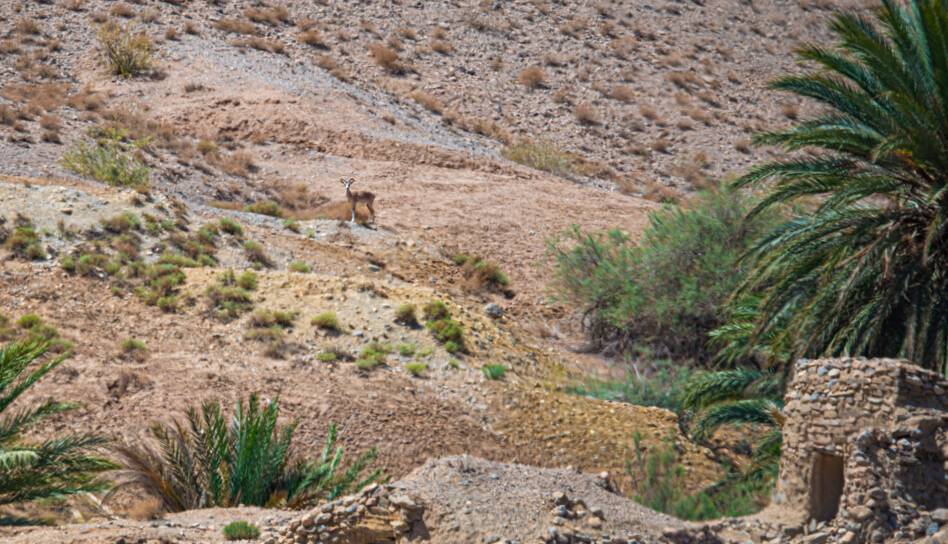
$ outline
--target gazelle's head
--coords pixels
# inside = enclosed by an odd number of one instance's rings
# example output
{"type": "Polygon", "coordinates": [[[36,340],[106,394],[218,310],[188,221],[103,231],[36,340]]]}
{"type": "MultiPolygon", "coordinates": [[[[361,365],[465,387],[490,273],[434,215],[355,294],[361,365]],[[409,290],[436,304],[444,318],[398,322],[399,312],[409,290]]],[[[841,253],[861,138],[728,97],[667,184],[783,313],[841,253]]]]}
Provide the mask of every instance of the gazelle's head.
{"type": "Polygon", "coordinates": [[[340,180],[343,185],[344,185],[346,190],[348,191],[353,183],[355,182],[355,178],[344,179],[344,178],[340,180]]]}

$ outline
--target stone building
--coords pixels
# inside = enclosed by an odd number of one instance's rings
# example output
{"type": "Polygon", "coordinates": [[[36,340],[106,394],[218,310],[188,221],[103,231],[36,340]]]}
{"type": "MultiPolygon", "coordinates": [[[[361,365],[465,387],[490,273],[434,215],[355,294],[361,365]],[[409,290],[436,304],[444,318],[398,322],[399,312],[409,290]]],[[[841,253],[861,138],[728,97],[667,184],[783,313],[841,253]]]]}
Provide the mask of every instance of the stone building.
{"type": "Polygon", "coordinates": [[[773,505],[791,513],[807,528],[806,532],[823,534],[827,542],[856,543],[871,542],[910,541],[941,531],[948,523],[948,382],[935,373],[901,361],[888,359],[824,359],[798,361],[786,396],[783,451],[780,474],[773,505]]]}

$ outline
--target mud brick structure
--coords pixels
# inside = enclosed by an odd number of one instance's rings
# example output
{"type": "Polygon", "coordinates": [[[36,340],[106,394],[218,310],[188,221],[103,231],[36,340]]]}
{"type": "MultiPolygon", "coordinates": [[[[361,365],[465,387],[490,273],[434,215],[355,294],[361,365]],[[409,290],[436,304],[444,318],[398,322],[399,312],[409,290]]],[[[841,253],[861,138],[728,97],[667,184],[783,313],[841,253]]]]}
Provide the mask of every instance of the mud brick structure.
{"type": "Polygon", "coordinates": [[[786,398],[783,453],[774,504],[799,515],[807,526],[819,526],[828,541],[848,544],[911,540],[936,533],[948,524],[948,383],[937,374],[896,359],[821,359],[797,361],[786,398]]]}

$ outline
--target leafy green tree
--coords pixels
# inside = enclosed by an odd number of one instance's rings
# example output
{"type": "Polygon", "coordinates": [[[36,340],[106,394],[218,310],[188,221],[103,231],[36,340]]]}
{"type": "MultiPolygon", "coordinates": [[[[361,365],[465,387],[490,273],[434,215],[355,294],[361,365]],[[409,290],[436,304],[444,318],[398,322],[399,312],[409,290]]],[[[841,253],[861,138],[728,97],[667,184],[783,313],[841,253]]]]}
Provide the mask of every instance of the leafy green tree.
{"type": "Polygon", "coordinates": [[[668,206],[651,214],[649,224],[639,241],[616,229],[602,233],[585,233],[576,228],[549,243],[549,252],[556,263],[554,286],[563,299],[582,308],[586,333],[597,347],[606,351],[626,352],[636,348],[647,348],[658,357],[693,358],[703,363],[711,357],[706,347],[708,332],[723,324],[723,309],[728,298],[744,276],[740,259],[756,238],[777,224],[777,213],[762,213],[749,220],[744,219],[755,203],[748,197],[728,187],[700,192],[684,206],[668,206]]]}
{"type": "MultiPolygon", "coordinates": [[[[61,498],[70,495],[101,490],[108,486],[108,481],[96,477],[102,472],[116,468],[112,462],[91,453],[95,448],[104,444],[105,440],[101,437],[89,434],[74,434],[50,438],[37,442],[24,442],[20,437],[45,418],[74,409],[77,405],[53,400],[48,400],[40,404],[15,410],[11,405],[33,385],[68,358],[69,353],[43,360],[50,345],[46,342],[12,342],[0,348],[0,505],[40,499],[61,498]]],[[[0,522],[14,522],[10,518],[0,522]]]]}
{"type": "Polygon", "coordinates": [[[757,142],[782,146],[789,158],[757,166],[738,181],[738,186],[765,185],[769,193],[750,216],[778,204],[802,205],[802,212],[760,239],[748,254],[751,271],[737,296],[760,295],[753,335],[789,349],[793,356],[843,355],[900,356],[945,373],[948,360],[948,98],[948,2],[940,0],[883,1],[872,19],[849,13],[838,14],[830,27],[837,38],[835,47],[807,46],[799,52],[800,58],[817,66],[806,74],[779,78],[771,87],[817,102],[819,114],[787,129],[760,135],[757,142]]]}
{"type": "Polygon", "coordinates": [[[154,444],[127,444],[116,448],[126,468],[126,478],[122,485],[139,485],[162,500],[164,508],[170,512],[217,506],[229,507],[239,505],[305,507],[321,499],[332,499],[352,489],[357,489],[381,477],[379,470],[362,475],[377,455],[373,449],[356,458],[345,470],[341,470],[344,453],[341,447],[335,447],[337,428],[331,424],[321,456],[314,460],[290,457],[290,447],[297,423],[278,425],[278,402],[261,402],[256,395],[251,395],[246,403],[240,400],[229,422],[219,402],[205,402],[199,411],[193,408],[186,410],[186,421],[175,420],[171,425],[156,423],[149,428],[154,444]]]}

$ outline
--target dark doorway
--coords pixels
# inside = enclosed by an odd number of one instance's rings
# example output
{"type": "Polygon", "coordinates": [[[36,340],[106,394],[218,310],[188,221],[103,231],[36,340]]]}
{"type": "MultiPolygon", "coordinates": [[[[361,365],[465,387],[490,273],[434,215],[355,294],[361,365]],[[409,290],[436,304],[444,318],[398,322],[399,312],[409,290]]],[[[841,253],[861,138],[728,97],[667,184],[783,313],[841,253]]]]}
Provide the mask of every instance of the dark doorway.
{"type": "Polygon", "coordinates": [[[818,521],[828,521],[833,519],[837,513],[844,483],[843,465],[843,459],[838,456],[821,453],[815,453],[813,461],[810,482],[810,516],[818,521]]]}

